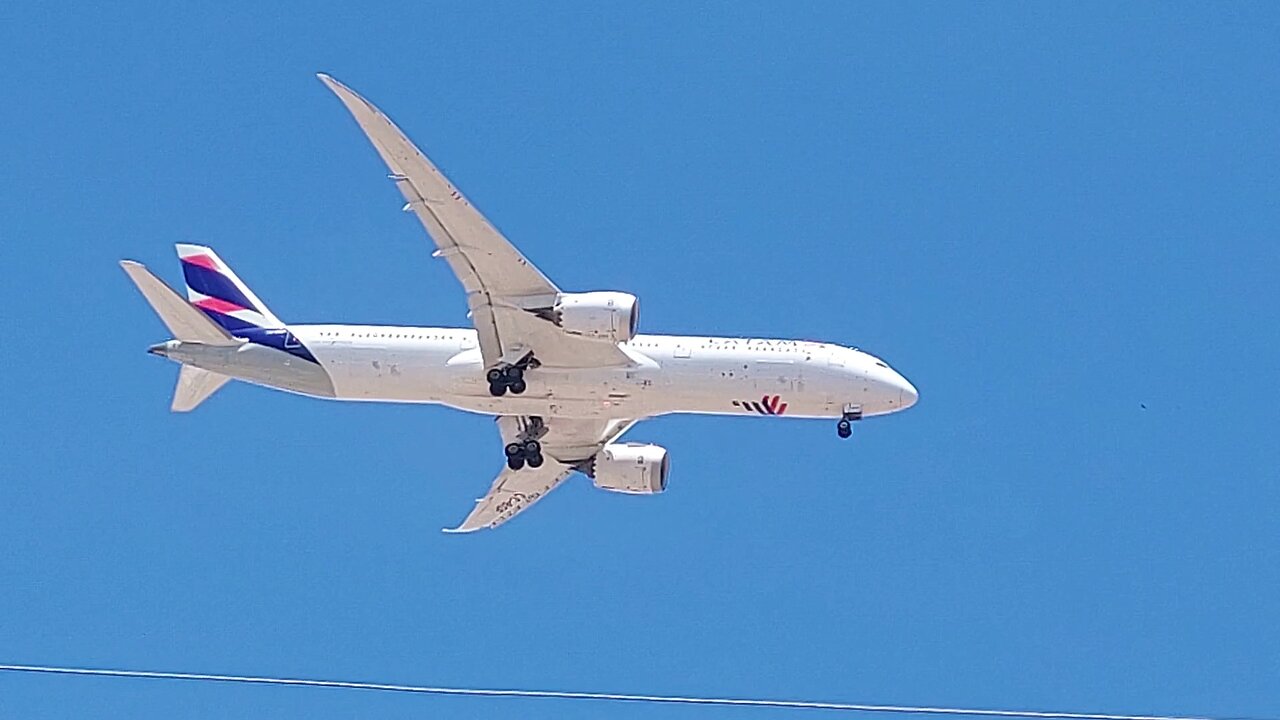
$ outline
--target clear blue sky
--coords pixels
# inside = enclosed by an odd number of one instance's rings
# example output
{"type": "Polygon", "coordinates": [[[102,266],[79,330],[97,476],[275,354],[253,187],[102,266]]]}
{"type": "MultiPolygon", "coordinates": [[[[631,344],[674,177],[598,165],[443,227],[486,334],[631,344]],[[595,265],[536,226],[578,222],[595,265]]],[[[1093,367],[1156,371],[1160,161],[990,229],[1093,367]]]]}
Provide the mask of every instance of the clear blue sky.
{"type": "MultiPolygon", "coordinates": [[[[703,4],[378,4],[275,4],[4,4],[0,11],[5,97],[0,114],[0,330],[0,661],[469,685],[1239,715],[1280,712],[1280,289],[1280,133],[1280,12],[1273,3],[703,4]],[[831,423],[671,416],[639,426],[631,437],[667,445],[674,459],[671,491],[653,499],[608,495],[578,479],[501,531],[458,537],[437,532],[461,519],[501,464],[491,420],[441,408],[334,404],[233,384],[189,417],[166,411],[176,368],[143,350],[167,335],[114,263],[136,257],[176,282],[173,242],[211,243],[285,320],[466,325],[464,299],[352,120],[312,73],[329,71],[384,107],[519,246],[564,288],[631,290],[643,299],[647,331],[827,339],[865,347],[901,369],[922,391],[915,410],[862,425],[843,443],[831,423]]],[[[0,718],[281,717],[784,718],[795,712],[586,705],[0,674],[0,718]]]]}

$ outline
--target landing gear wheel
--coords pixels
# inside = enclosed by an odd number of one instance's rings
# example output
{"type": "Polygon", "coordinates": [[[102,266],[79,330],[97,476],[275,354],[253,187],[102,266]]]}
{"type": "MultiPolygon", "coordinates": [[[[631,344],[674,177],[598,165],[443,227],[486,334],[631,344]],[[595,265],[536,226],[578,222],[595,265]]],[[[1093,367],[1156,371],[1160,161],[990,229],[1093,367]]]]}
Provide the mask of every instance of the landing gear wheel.
{"type": "Polygon", "coordinates": [[[532,369],[538,367],[537,361],[529,354],[526,358],[515,364],[504,365],[486,370],[486,379],[489,384],[490,393],[495,397],[502,397],[508,390],[513,394],[522,394],[528,388],[524,376],[526,369],[532,369]]]}
{"type": "Polygon", "coordinates": [[[851,423],[845,419],[841,419],[837,424],[837,432],[840,438],[848,438],[852,435],[851,423]]]}
{"type": "Polygon", "coordinates": [[[538,468],[544,464],[544,457],[541,453],[541,444],[536,440],[531,439],[523,442],[515,442],[505,445],[504,450],[509,468],[514,471],[522,469],[526,464],[531,468],[538,468]]]}

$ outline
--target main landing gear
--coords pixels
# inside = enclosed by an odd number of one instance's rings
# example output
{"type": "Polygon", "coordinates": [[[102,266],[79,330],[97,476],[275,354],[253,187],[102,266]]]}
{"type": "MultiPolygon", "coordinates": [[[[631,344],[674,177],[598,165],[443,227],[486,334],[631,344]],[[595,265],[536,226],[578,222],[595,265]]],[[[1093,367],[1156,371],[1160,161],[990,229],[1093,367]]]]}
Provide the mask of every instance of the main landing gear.
{"type": "Polygon", "coordinates": [[[850,437],[852,433],[851,423],[857,421],[861,420],[862,416],[861,406],[846,406],[840,419],[837,424],[837,434],[842,438],[846,439],[850,437]]]}
{"type": "Polygon", "coordinates": [[[502,397],[508,390],[513,394],[518,395],[526,392],[527,386],[524,376],[526,370],[535,369],[540,365],[531,352],[515,364],[506,364],[487,370],[486,377],[491,395],[495,397],[502,397]]]}
{"type": "Polygon", "coordinates": [[[544,458],[542,454],[542,446],[537,438],[545,434],[544,425],[540,417],[535,416],[529,418],[525,430],[517,441],[507,444],[504,449],[508,467],[513,471],[522,469],[526,464],[531,468],[538,468],[544,464],[544,458]]]}
{"type": "Polygon", "coordinates": [[[541,444],[536,440],[528,440],[523,442],[514,442],[507,445],[504,449],[508,467],[512,470],[521,470],[526,464],[531,468],[537,468],[544,464],[544,458],[541,452],[541,444]]]}

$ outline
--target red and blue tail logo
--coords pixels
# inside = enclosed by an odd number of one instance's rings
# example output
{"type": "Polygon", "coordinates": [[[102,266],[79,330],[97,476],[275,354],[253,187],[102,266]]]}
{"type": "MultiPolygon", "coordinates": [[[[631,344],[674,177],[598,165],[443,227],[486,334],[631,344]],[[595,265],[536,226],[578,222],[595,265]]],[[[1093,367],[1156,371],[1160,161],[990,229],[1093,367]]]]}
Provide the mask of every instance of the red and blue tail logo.
{"type": "Polygon", "coordinates": [[[758,401],[742,401],[736,400],[732,401],[732,405],[743,409],[749,412],[753,411],[761,415],[783,415],[786,411],[788,406],[787,403],[782,401],[780,395],[765,395],[758,401]]]}
{"type": "Polygon", "coordinates": [[[273,347],[312,362],[317,361],[288,329],[209,247],[179,243],[177,249],[185,279],[188,301],[233,335],[257,344],[273,347]]]}
{"type": "Polygon", "coordinates": [[[212,319],[234,335],[247,330],[267,328],[280,328],[285,327],[209,247],[179,244],[177,248],[182,265],[189,302],[202,310],[212,319]]]}

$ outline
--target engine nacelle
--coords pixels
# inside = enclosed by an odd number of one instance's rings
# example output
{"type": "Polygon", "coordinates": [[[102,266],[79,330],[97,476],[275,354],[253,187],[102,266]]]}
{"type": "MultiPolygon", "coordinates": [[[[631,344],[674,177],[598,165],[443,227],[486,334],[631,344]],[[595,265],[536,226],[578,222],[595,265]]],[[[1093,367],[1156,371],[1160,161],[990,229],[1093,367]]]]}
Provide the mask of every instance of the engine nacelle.
{"type": "Polygon", "coordinates": [[[668,450],[658,445],[634,443],[607,444],[595,458],[593,481],[596,487],[608,491],[632,494],[658,494],[666,489],[669,470],[668,450]]]}
{"type": "Polygon", "coordinates": [[[562,294],[554,307],[555,322],[570,333],[587,337],[611,340],[615,342],[627,342],[637,334],[639,317],[639,305],[637,296],[620,292],[598,291],[584,293],[562,294]]]}

